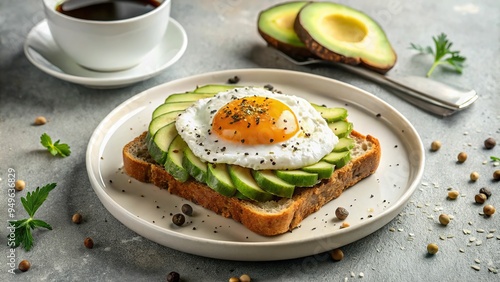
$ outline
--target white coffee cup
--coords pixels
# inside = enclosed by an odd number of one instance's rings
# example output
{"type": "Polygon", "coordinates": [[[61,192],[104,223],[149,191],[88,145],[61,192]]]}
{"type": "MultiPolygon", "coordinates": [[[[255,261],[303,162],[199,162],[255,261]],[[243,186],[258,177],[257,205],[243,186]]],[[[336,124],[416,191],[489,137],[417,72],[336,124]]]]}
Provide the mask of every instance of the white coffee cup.
{"type": "Polygon", "coordinates": [[[130,68],[140,63],[142,59],[160,43],[166,31],[169,20],[171,0],[157,0],[162,3],[150,12],[134,17],[122,20],[107,21],[85,20],[68,16],[56,10],[56,6],[62,2],[61,0],[44,0],[44,8],[47,21],[52,36],[59,47],[78,64],[89,69],[100,71],[116,71],[130,68]]]}

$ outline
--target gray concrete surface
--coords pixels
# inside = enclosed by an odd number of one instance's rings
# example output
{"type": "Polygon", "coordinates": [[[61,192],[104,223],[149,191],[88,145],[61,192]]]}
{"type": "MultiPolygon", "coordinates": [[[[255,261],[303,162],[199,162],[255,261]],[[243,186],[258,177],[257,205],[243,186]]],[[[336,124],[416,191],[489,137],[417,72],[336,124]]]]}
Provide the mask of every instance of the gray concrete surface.
{"type": "Polygon", "coordinates": [[[490,155],[500,157],[500,145],[489,151],[483,149],[483,141],[490,136],[500,142],[500,11],[500,3],[494,0],[482,1],[338,1],[368,13],[383,26],[398,55],[398,62],[391,74],[424,75],[431,62],[431,57],[417,56],[409,47],[410,42],[426,45],[431,44],[431,37],[443,31],[467,59],[464,72],[460,75],[442,68],[436,69],[433,78],[475,89],[481,97],[471,108],[447,118],[439,118],[413,107],[377,85],[345,72],[327,67],[295,67],[267,50],[256,29],[256,20],[258,12],[279,1],[173,1],[171,15],[183,25],[189,37],[189,44],[185,55],[171,67],[153,78],[125,88],[110,90],[90,89],[54,78],[39,70],[28,61],[22,50],[28,31],[44,18],[41,1],[29,0],[23,1],[5,0],[0,2],[0,192],[0,220],[3,226],[0,230],[0,281],[166,281],[166,276],[171,270],[180,273],[183,281],[227,281],[231,277],[247,273],[256,281],[499,281],[500,259],[500,184],[491,180],[493,171],[500,168],[488,160],[490,155]],[[296,70],[321,75],[349,83],[374,94],[394,106],[416,127],[426,148],[426,166],[422,182],[403,212],[388,224],[369,236],[343,247],[345,258],[335,264],[325,254],[277,262],[244,262],[210,259],[180,252],[144,239],[125,227],[106,210],[92,190],[85,167],[85,154],[88,141],[94,129],[108,113],[125,100],[151,87],[173,80],[211,71],[258,67],[296,70]],[[56,181],[59,185],[36,215],[52,223],[53,231],[35,231],[35,246],[29,253],[18,247],[15,252],[16,264],[23,259],[31,260],[32,268],[26,273],[9,274],[9,249],[7,245],[8,168],[16,170],[16,178],[26,180],[27,190],[16,194],[18,216],[22,215],[19,198],[35,187],[56,181]],[[71,145],[72,155],[63,159],[50,157],[39,145],[39,136],[45,131],[71,145]],[[488,202],[497,208],[497,213],[488,219],[479,215],[482,206],[475,205],[473,198],[479,188],[487,186],[494,192],[488,202]],[[445,229],[437,224],[437,218],[443,211],[455,217],[445,229]],[[437,241],[441,250],[434,256],[426,256],[426,244],[437,241]],[[446,200],[447,191],[451,186],[465,195],[454,201],[446,200]],[[466,151],[470,157],[465,164],[457,165],[455,159],[459,151],[466,151]],[[92,236],[97,244],[91,251],[83,247],[83,237],[92,236]],[[85,215],[85,221],[79,225],[71,223],[71,215],[77,211],[85,215]],[[32,126],[34,118],[40,115],[48,117],[49,123],[40,127],[32,126]],[[433,140],[441,140],[443,147],[436,154],[427,150],[433,140]],[[476,170],[482,177],[476,182],[469,182],[469,174],[476,170]]]}

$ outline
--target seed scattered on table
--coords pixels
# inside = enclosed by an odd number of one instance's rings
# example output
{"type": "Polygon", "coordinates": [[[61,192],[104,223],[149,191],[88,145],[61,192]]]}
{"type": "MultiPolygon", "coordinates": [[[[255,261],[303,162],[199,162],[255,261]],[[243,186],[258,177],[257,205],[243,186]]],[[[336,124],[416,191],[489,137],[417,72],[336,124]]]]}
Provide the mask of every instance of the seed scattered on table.
{"type": "Polygon", "coordinates": [[[441,142],[438,140],[436,140],[432,142],[431,145],[431,150],[434,151],[438,151],[441,147],[441,142]]]}
{"type": "Polygon", "coordinates": [[[40,116],[36,117],[34,121],[34,125],[43,125],[47,123],[47,119],[43,116],[40,116]]]}
{"type": "Polygon", "coordinates": [[[474,199],[477,204],[482,204],[487,200],[487,196],[486,195],[482,193],[477,193],[479,194],[476,194],[474,199]]]}
{"type": "Polygon", "coordinates": [[[26,186],[25,181],[21,180],[17,180],[16,182],[15,180],[15,188],[17,191],[21,191],[24,190],[25,186],[26,186]]]}
{"type": "Polygon", "coordinates": [[[82,218],[81,214],[77,213],[75,213],[72,217],[72,222],[76,224],[80,224],[82,220],[82,218]]]}
{"type": "Polygon", "coordinates": [[[241,275],[239,278],[240,282],[251,282],[251,279],[249,275],[245,274],[241,275]]]}
{"type": "Polygon", "coordinates": [[[446,214],[441,214],[439,217],[439,222],[443,225],[445,226],[449,224],[450,220],[450,217],[446,214]]]}
{"type": "Polygon", "coordinates": [[[23,260],[19,263],[18,268],[20,271],[25,272],[29,270],[31,266],[31,263],[27,260],[23,260]]]}
{"type": "Polygon", "coordinates": [[[182,214],[178,213],[178,214],[173,215],[172,220],[173,223],[178,226],[182,226],[185,222],[185,216],[182,214]]]}
{"type": "Polygon", "coordinates": [[[472,172],[470,175],[470,180],[472,181],[476,181],[478,180],[480,176],[478,172],[472,172]]]}
{"type": "Polygon", "coordinates": [[[500,170],[495,170],[493,174],[493,179],[496,180],[500,180],[500,170]]]}
{"type": "Polygon", "coordinates": [[[452,190],[448,192],[448,198],[453,200],[457,199],[460,193],[459,192],[455,190],[452,190]]]}
{"type": "Polygon", "coordinates": [[[486,216],[490,216],[494,214],[496,210],[494,206],[490,205],[486,205],[483,207],[483,211],[486,216]]]}
{"type": "Polygon", "coordinates": [[[344,258],[344,254],[342,250],[340,249],[335,249],[330,252],[330,254],[331,258],[335,261],[340,261],[344,258]]]}
{"type": "Polygon", "coordinates": [[[94,243],[92,238],[88,237],[84,239],[84,246],[89,249],[92,249],[94,247],[94,243]]]}
{"type": "Polygon", "coordinates": [[[460,152],[457,157],[458,162],[460,163],[464,163],[467,159],[467,153],[463,152],[460,152]]]}
{"type": "Polygon", "coordinates": [[[180,274],[176,272],[173,271],[171,272],[167,275],[167,282],[179,282],[180,280],[180,274]]]}
{"type": "Polygon", "coordinates": [[[338,207],[335,212],[336,217],[340,220],[343,220],[347,218],[349,214],[349,213],[346,209],[342,207],[338,207]]]}
{"type": "Polygon", "coordinates": [[[438,249],[438,245],[434,243],[431,243],[427,245],[427,250],[429,254],[433,255],[437,253],[439,248],[438,249]]]}
{"type": "Polygon", "coordinates": [[[484,146],[486,149],[490,149],[494,148],[496,144],[496,140],[490,137],[491,138],[487,138],[484,142],[484,146]]]}
{"type": "Polygon", "coordinates": [[[240,279],[237,277],[231,277],[230,279],[229,277],[229,282],[240,282],[240,279]]]}
{"type": "Polygon", "coordinates": [[[193,214],[193,210],[192,206],[188,204],[184,204],[181,208],[182,213],[183,213],[188,216],[191,216],[193,214]]]}
{"type": "Polygon", "coordinates": [[[489,189],[486,187],[482,187],[479,191],[479,193],[485,194],[487,198],[490,198],[492,194],[490,189],[489,189]]]}

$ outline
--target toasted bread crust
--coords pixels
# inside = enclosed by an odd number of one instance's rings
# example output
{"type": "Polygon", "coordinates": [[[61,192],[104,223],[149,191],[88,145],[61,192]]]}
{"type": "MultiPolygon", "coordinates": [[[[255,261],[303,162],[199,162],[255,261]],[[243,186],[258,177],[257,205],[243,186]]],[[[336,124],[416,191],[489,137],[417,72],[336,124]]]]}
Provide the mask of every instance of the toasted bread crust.
{"type": "Polygon", "coordinates": [[[171,193],[177,195],[227,218],[231,218],[241,223],[249,229],[256,233],[267,236],[277,235],[290,231],[300,225],[303,219],[315,212],[328,202],[340,196],[343,191],[375,172],[379,164],[381,153],[380,145],[377,139],[369,135],[365,136],[353,130],[352,137],[370,144],[370,148],[341,168],[335,170],[331,178],[309,188],[297,188],[292,198],[279,200],[282,207],[279,211],[269,212],[260,207],[258,203],[221,195],[204,184],[191,179],[183,183],[176,180],[159,165],[144,156],[147,151],[145,143],[146,132],[129,142],[123,149],[124,170],[130,176],[142,182],[151,183],[161,188],[166,189],[171,193]]]}

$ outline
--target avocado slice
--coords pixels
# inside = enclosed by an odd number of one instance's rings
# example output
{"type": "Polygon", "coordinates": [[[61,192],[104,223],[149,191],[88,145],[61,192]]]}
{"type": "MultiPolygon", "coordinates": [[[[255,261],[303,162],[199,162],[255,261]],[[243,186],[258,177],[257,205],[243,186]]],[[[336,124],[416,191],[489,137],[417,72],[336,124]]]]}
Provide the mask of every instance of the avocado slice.
{"type": "Polygon", "coordinates": [[[187,148],[187,145],[180,135],[177,135],[173,140],[170,145],[168,151],[166,161],[164,165],[166,171],[176,179],[181,182],[185,182],[189,177],[189,173],[183,165],[184,149],[187,148]]]}
{"type": "Polygon", "coordinates": [[[341,152],[332,152],[326,155],[323,159],[323,161],[325,161],[331,164],[335,165],[336,168],[340,168],[344,166],[349,162],[351,158],[350,151],[345,151],[341,152]]]}
{"type": "Polygon", "coordinates": [[[159,106],[153,111],[152,116],[153,119],[159,116],[169,112],[176,111],[180,111],[178,110],[184,111],[194,103],[193,101],[185,101],[183,102],[174,102],[172,103],[168,102],[163,104],[159,106]]]}
{"type": "Polygon", "coordinates": [[[276,170],[276,176],[281,179],[287,182],[295,185],[301,187],[310,187],[316,185],[318,182],[318,174],[316,173],[309,172],[302,170],[276,170]]]}
{"type": "Polygon", "coordinates": [[[201,99],[206,98],[210,98],[216,95],[212,93],[201,93],[191,92],[187,92],[185,93],[177,93],[169,95],[165,100],[164,103],[168,103],[189,102],[193,102],[193,103],[201,99]]]}
{"type": "Polygon", "coordinates": [[[294,30],[294,25],[295,19],[301,8],[309,2],[306,1],[300,1],[296,2],[289,2],[278,4],[260,12],[258,18],[258,32],[269,45],[293,57],[301,57],[305,58],[313,56],[312,54],[303,42],[298,37],[294,30]]]}
{"type": "Polygon", "coordinates": [[[236,187],[232,180],[227,168],[228,166],[225,164],[207,164],[207,173],[206,184],[211,188],[217,192],[223,195],[230,197],[234,195],[237,191],[236,187]]]}
{"type": "Polygon", "coordinates": [[[310,103],[315,109],[315,110],[319,112],[324,119],[329,123],[337,121],[344,120],[347,118],[348,114],[347,110],[344,108],[337,107],[333,108],[329,108],[325,106],[318,105],[314,103],[310,103]]]}
{"type": "Polygon", "coordinates": [[[184,153],[182,162],[182,166],[186,169],[191,176],[199,182],[206,183],[207,179],[208,168],[207,163],[196,156],[188,146],[184,147],[184,153]]]}
{"type": "Polygon", "coordinates": [[[271,170],[252,170],[252,175],[260,188],[267,192],[275,195],[281,197],[291,198],[293,195],[295,189],[295,185],[280,178],[276,176],[275,172],[271,170]]]}
{"type": "Polygon", "coordinates": [[[340,138],[338,143],[337,143],[333,149],[333,152],[339,152],[348,151],[355,147],[355,143],[354,139],[347,137],[342,137],[344,138],[340,138]]]}
{"type": "Polygon", "coordinates": [[[318,179],[327,179],[331,177],[335,168],[335,165],[328,163],[325,161],[320,161],[318,163],[301,168],[301,170],[308,172],[315,173],[318,175],[318,179]]]}
{"type": "Polygon", "coordinates": [[[164,164],[166,160],[168,152],[169,147],[172,142],[178,135],[175,125],[175,122],[172,122],[164,126],[157,131],[154,136],[151,137],[147,144],[148,146],[148,151],[150,155],[156,162],[160,164],[164,164]]]}
{"type": "Polygon", "coordinates": [[[381,73],[385,73],[391,69],[396,63],[397,57],[385,33],[379,25],[371,18],[367,15],[359,11],[346,6],[330,2],[312,2],[303,6],[295,20],[294,29],[298,36],[312,53],[325,60],[363,66],[381,73]]]}
{"type": "Polygon", "coordinates": [[[235,88],[239,88],[242,86],[232,85],[231,85],[211,84],[207,84],[209,85],[205,85],[197,87],[193,92],[194,93],[205,93],[214,94],[211,96],[215,96],[217,93],[227,91],[235,88]]]}
{"type": "Polygon", "coordinates": [[[252,200],[260,202],[268,201],[273,198],[273,194],[267,192],[260,187],[253,176],[251,169],[235,165],[228,165],[227,167],[231,179],[235,186],[238,191],[246,197],[252,200]]]}

